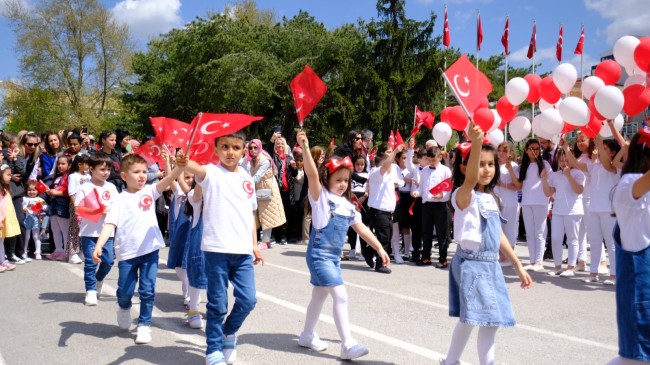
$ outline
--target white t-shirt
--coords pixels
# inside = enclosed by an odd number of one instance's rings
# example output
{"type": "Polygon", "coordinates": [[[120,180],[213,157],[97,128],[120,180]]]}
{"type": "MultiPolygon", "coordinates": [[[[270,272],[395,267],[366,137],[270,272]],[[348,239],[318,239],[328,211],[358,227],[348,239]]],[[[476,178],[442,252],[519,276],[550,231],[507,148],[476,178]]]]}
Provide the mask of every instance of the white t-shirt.
{"type": "MultiPolygon", "coordinates": [[[[518,196],[517,191],[508,189],[504,187],[496,186],[494,189],[495,193],[501,200],[503,207],[514,207],[518,206],[518,196]]],[[[512,179],[505,164],[499,166],[500,172],[500,181],[506,184],[512,183],[512,179]]],[[[512,166],[515,176],[519,177],[519,165],[513,162],[512,166]]]]}
{"type": "Polygon", "coordinates": [[[357,175],[366,178],[366,182],[364,183],[359,182],[352,179],[350,180],[351,184],[351,191],[354,193],[362,193],[366,192],[367,184],[367,180],[369,176],[370,175],[366,172],[357,172],[357,175]]]}
{"type": "Polygon", "coordinates": [[[593,163],[588,165],[591,178],[591,191],[593,192],[590,197],[589,212],[600,213],[612,213],[612,206],[610,198],[613,189],[620,180],[620,172],[614,173],[608,171],[603,167],[602,163],[593,163]]]}
{"type": "Polygon", "coordinates": [[[343,216],[349,217],[354,215],[354,218],[350,225],[361,223],[361,217],[355,208],[355,204],[350,202],[346,198],[332,194],[326,189],[322,187],[321,193],[317,201],[313,201],[311,194],[308,194],[312,210],[312,226],[316,229],[321,229],[327,226],[331,217],[330,212],[330,200],[335,206],[334,213],[343,216]]]}
{"type": "Polygon", "coordinates": [[[472,189],[470,204],[463,210],[458,208],[456,200],[456,195],[460,189],[456,189],[452,194],[451,198],[452,204],[455,210],[454,217],[454,237],[456,241],[463,249],[473,251],[478,251],[480,247],[482,235],[481,234],[481,217],[476,197],[480,196],[482,203],[487,210],[493,210],[500,211],[494,198],[491,194],[478,192],[472,189]]]}
{"type": "Polygon", "coordinates": [[[76,195],[82,185],[87,182],[91,181],[91,176],[88,174],[81,174],[77,172],[68,175],[68,196],[76,196],[76,195]]]}
{"type": "Polygon", "coordinates": [[[383,176],[380,171],[380,167],[373,168],[369,174],[368,186],[369,190],[368,202],[368,206],[385,212],[394,212],[396,205],[396,200],[395,189],[399,179],[396,165],[392,164],[390,170],[386,173],[383,176]]]}
{"type": "MultiPolygon", "coordinates": [[[[87,196],[92,193],[93,189],[97,190],[101,203],[109,208],[109,213],[115,198],[119,195],[119,194],[115,186],[109,182],[104,182],[102,186],[96,185],[91,181],[88,181],[79,188],[75,196],[75,207],[79,205],[82,200],[87,196]]],[[[106,216],[102,215],[98,221],[99,222],[93,222],[82,217],[79,223],[80,228],[79,237],[98,237],[105,222],[106,216]]]]}
{"type": "MultiPolygon", "coordinates": [[[[549,198],[544,193],[537,163],[533,161],[529,165],[526,173],[526,177],[522,184],[522,200],[521,205],[524,206],[540,205],[544,206],[548,206],[549,202],[549,198]]],[[[549,174],[553,171],[548,161],[543,161],[544,168],[549,174]]]]}
{"type": "Polygon", "coordinates": [[[126,189],[116,197],[106,217],[106,223],[116,225],[114,245],[117,260],[127,260],[148,254],[165,246],[164,240],[159,228],[155,211],[156,206],[155,201],[161,196],[154,184],[146,186],[134,193],[129,193],[126,189]]]}
{"type": "Polygon", "coordinates": [[[192,207],[193,209],[192,224],[192,228],[196,227],[201,216],[201,211],[203,200],[203,196],[201,196],[195,203],[194,198],[194,196],[195,190],[193,189],[188,192],[188,198],[187,196],[188,201],[192,207]]]}
{"type": "MultiPolygon", "coordinates": [[[[590,198],[591,184],[591,180],[589,172],[582,171],[586,178],[585,183],[583,194],[583,203],[587,203],[588,204],[590,198]]],[[[577,161],[586,164],[589,169],[589,164],[593,164],[593,161],[586,155],[588,154],[582,153],[577,159],[577,161]]]]}
{"type": "Polygon", "coordinates": [[[176,189],[172,191],[173,197],[174,195],[174,219],[177,219],[181,211],[184,209],[183,204],[183,200],[182,198],[186,195],[178,183],[176,183],[176,189]]]}
{"type": "Polygon", "coordinates": [[[419,171],[419,186],[418,191],[423,203],[428,202],[445,202],[449,201],[451,195],[451,191],[442,191],[442,197],[438,199],[433,196],[430,192],[431,189],[447,179],[451,178],[451,170],[446,166],[440,163],[435,167],[435,169],[430,166],[425,167],[419,171]]]}
{"type": "Polygon", "coordinates": [[[203,197],[204,201],[203,214],[204,223],[201,248],[203,251],[236,254],[252,254],[253,246],[253,237],[255,226],[253,211],[257,209],[257,202],[255,192],[255,185],[251,176],[243,168],[239,167],[232,173],[220,165],[209,164],[204,166],[206,170],[205,178],[201,180],[198,176],[194,179],[203,189],[203,197]]]}
{"type": "MultiPolygon", "coordinates": [[[[547,178],[549,186],[555,188],[555,197],[552,211],[554,215],[583,215],[584,211],[582,201],[582,194],[578,194],[572,189],[567,177],[559,169],[558,171],[549,173],[547,178]]],[[[580,185],[585,186],[585,175],[579,169],[571,169],[570,173],[574,180],[580,185]]]]}
{"type": "Polygon", "coordinates": [[[634,199],[632,194],[633,184],[643,175],[638,173],[633,174],[625,174],[620,180],[613,195],[613,209],[616,214],[618,223],[620,227],[621,243],[622,247],[627,251],[636,252],[640,251],[650,246],[650,192],[645,194],[638,199],[634,199]]]}

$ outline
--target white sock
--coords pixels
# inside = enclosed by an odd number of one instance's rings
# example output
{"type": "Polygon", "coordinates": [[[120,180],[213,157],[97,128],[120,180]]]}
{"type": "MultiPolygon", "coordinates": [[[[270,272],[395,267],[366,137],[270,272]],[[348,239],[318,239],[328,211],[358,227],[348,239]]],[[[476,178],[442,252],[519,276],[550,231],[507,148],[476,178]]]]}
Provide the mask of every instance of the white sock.
{"type": "Polygon", "coordinates": [[[480,327],[478,331],[477,345],[479,360],[481,365],[494,365],[494,352],[495,338],[498,327],[480,327]]]}
{"type": "Polygon", "coordinates": [[[175,270],[177,276],[181,282],[182,286],[182,293],[184,300],[188,300],[189,298],[189,287],[186,268],[185,270],[180,267],[176,267],[175,270]]]}
{"type": "Polygon", "coordinates": [[[5,261],[5,254],[4,241],[4,237],[0,237],[0,263],[1,263],[5,261]]]}
{"type": "Polygon", "coordinates": [[[464,323],[458,322],[454,329],[450,345],[445,362],[448,364],[452,364],[460,360],[460,358],[468,341],[472,331],[473,327],[464,323]]]}
{"type": "Polygon", "coordinates": [[[399,254],[400,244],[400,238],[399,223],[393,223],[393,226],[391,242],[393,251],[393,255],[395,256],[399,254]]]}
{"type": "Polygon", "coordinates": [[[358,343],[351,336],[348,307],[348,297],[346,289],[343,284],[333,287],[327,287],[332,296],[333,302],[333,315],[336,327],[343,345],[347,348],[350,348],[358,343]]]}
{"type": "Polygon", "coordinates": [[[195,288],[191,286],[189,286],[189,310],[190,312],[199,311],[199,309],[201,289],[195,288]]]}
{"type": "Polygon", "coordinates": [[[328,295],[327,288],[314,286],[312,290],[312,297],[307,309],[305,323],[303,333],[308,334],[314,333],[315,328],[319,318],[324,302],[328,295]]]}
{"type": "Polygon", "coordinates": [[[410,234],[405,234],[403,235],[404,241],[404,255],[409,256],[411,255],[412,247],[412,235],[410,234]]]}

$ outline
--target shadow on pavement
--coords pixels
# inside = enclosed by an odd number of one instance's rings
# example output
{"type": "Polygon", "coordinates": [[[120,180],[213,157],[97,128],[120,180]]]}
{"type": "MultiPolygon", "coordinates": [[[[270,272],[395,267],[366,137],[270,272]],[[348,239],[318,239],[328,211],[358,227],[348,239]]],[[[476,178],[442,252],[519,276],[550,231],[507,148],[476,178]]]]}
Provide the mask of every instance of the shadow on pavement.
{"type": "Polygon", "coordinates": [[[155,307],[162,312],[167,313],[180,313],[184,314],[186,310],[183,303],[183,296],[181,295],[180,280],[178,283],[178,293],[174,294],[161,292],[155,292],[155,307]]]}
{"type": "Polygon", "coordinates": [[[70,292],[66,293],[56,292],[50,292],[48,293],[39,293],[39,299],[44,303],[42,304],[47,304],[61,302],[67,302],[80,304],[84,304],[85,293],[81,292],[70,292]]]}
{"type": "Polygon", "coordinates": [[[67,341],[74,335],[85,336],[90,336],[105,339],[113,337],[128,338],[134,337],[134,335],[127,331],[120,329],[116,324],[112,325],[101,323],[89,323],[73,321],[59,323],[62,328],[61,331],[61,336],[58,345],[60,347],[68,347],[67,341]]]}
{"type": "Polygon", "coordinates": [[[124,349],[124,354],[108,364],[113,365],[122,364],[131,360],[141,360],[147,363],[163,365],[194,364],[201,364],[205,362],[205,357],[204,350],[189,342],[183,341],[178,341],[179,346],[169,346],[157,347],[149,345],[134,345],[124,349]]]}
{"type": "MultiPolygon", "coordinates": [[[[537,285],[554,285],[565,289],[579,291],[587,291],[600,290],[604,291],[615,292],[615,286],[610,286],[602,284],[602,282],[596,283],[585,283],[581,280],[588,277],[589,273],[576,273],[576,276],[568,278],[560,277],[554,277],[549,275],[548,267],[544,267],[548,270],[539,272],[529,272],[530,275],[533,281],[533,288],[537,285]]],[[[503,268],[506,283],[516,283],[521,282],[511,267],[503,268]]],[[[605,279],[601,275],[601,281],[605,279]]]]}

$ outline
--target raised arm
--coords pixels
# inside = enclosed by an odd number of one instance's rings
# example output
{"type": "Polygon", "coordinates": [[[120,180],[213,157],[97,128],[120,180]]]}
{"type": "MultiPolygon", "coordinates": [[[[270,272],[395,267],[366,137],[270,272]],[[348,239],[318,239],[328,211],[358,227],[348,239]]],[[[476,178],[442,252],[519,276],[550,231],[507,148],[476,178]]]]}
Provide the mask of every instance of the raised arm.
{"type": "Polygon", "coordinates": [[[599,154],[599,158],[602,165],[607,171],[615,174],[617,171],[616,167],[612,163],[612,159],[609,155],[604,149],[603,138],[599,135],[595,137],[595,144],[599,154]]]}
{"type": "Polygon", "coordinates": [[[471,201],[472,192],[479,180],[479,165],[481,149],[482,149],[483,133],[482,129],[470,119],[469,134],[471,145],[470,155],[465,172],[465,179],[459,190],[456,194],[456,204],[459,209],[463,210],[468,207],[471,201]]]}
{"type": "Polygon", "coordinates": [[[392,152],[387,159],[384,160],[381,165],[380,170],[380,175],[384,175],[392,170],[391,169],[392,165],[395,160],[396,155],[404,149],[404,145],[398,145],[392,152]]]}
{"type": "Polygon", "coordinates": [[[623,144],[621,149],[614,158],[612,162],[613,165],[618,169],[622,169],[624,164],[624,160],[628,157],[627,156],[629,148],[629,142],[625,141],[625,143],[623,144]]]}
{"type": "Polygon", "coordinates": [[[561,137],[559,145],[565,152],[569,166],[576,168],[584,172],[588,172],[588,167],[587,163],[585,163],[578,161],[570,149],[568,143],[562,138],[561,137]]]}
{"type": "Polygon", "coordinates": [[[180,152],[177,158],[177,167],[194,174],[195,176],[202,180],[205,178],[207,172],[205,168],[194,161],[190,160],[187,156],[180,152]]]}
{"type": "Polygon", "coordinates": [[[177,179],[180,175],[182,173],[182,169],[181,168],[177,166],[166,176],[156,184],[156,189],[157,189],[159,193],[161,193],[167,189],[173,181],[177,179]]]}
{"type": "Polygon", "coordinates": [[[610,119],[609,118],[606,122],[615,140],[622,146],[625,144],[625,139],[621,134],[619,130],[615,127],[614,120],[610,119]]]}
{"type": "Polygon", "coordinates": [[[632,194],[635,199],[639,199],[650,191],[650,171],[648,171],[640,178],[633,184],[632,190],[632,194]]]}
{"type": "Polygon", "coordinates": [[[304,167],[304,171],[307,178],[309,182],[308,187],[310,195],[314,201],[318,200],[320,196],[322,191],[322,187],[320,183],[318,172],[315,161],[314,161],[310,151],[308,139],[305,132],[301,130],[297,134],[297,139],[304,152],[303,157],[304,167]]]}
{"type": "Polygon", "coordinates": [[[551,187],[548,182],[548,173],[545,169],[541,171],[540,176],[542,183],[544,193],[547,197],[551,197],[555,192],[555,188],[551,187]]]}

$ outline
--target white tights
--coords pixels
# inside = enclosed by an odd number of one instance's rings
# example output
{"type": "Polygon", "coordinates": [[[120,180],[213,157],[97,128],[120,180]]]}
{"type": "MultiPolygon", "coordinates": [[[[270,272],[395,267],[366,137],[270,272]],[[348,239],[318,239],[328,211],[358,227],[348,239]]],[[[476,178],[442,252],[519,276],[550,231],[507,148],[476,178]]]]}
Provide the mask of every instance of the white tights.
{"type": "Polygon", "coordinates": [[[199,311],[199,309],[201,289],[195,288],[191,286],[189,286],[189,312],[199,311]]]}
{"type": "Polygon", "coordinates": [[[352,337],[350,330],[348,310],[348,296],[344,284],[332,287],[313,287],[311,300],[307,309],[305,324],[303,333],[308,334],[313,334],[325,301],[328,295],[331,295],[333,300],[333,316],[337,330],[344,346],[349,347],[356,345],[357,343],[352,337]]]}
{"type": "Polygon", "coordinates": [[[4,237],[0,237],[0,264],[2,264],[5,260],[5,254],[4,241],[4,237]]]}
{"type": "Polygon", "coordinates": [[[392,249],[394,257],[400,253],[400,232],[403,236],[404,246],[404,256],[411,256],[412,246],[412,238],[410,228],[408,234],[401,232],[399,228],[399,223],[395,222],[393,224],[393,234],[391,240],[392,249]]]}
{"type": "Polygon", "coordinates": [[[38,228],[32,228],[32,229],[26,232],[24,245],[25,249],[25,252],[27,252],[27,249],[30,238],[30,236],[33,237],[34,242],[35,246],[35,250],[34,254],[35,253],[41,254],[41,248],[42,244],[40,238],[40,229],[38,228]]]}
{"type": "Polygon", "coordinates": [[[646,362],[619,357],[617,357],[606,364],[609,365],[638,365],[649,364],[646,362]]]}
{"type": "MultiPolygon", "coordinates": [[[[494,349],[496,332],[499,327],[479,327],[477,340],[478,356],[481,365],[494,365],[494,349]]],[[[453,332],[450,347],[445,362],[447,364],[453,364],[459,360],[469,339],[474,326],[458,322],[453,332]]]]}
{"type": "Polygon", "coordinates": [[[190,301],[190,294],[187,273],[186,269],[184,269],[180,267],[176,267],[175,270],[177,276],[181,282],[182,286],[182,293],[184,300],[186,304],[190,301]]]}
{"type": "Polygon", "coordinates": [[[70,224],[69,218],[64,218],[57,216],[52,215],[50,218],[50,222],[53,236],[53,240],[55,245],[55,251],[62,252],[64,248],[67,244],[68,233],[70,224]]]}

